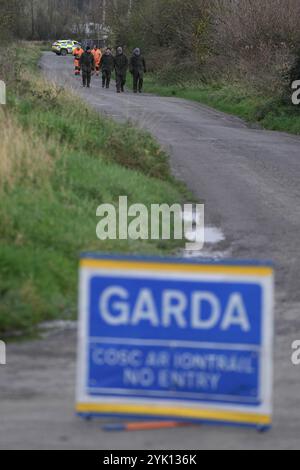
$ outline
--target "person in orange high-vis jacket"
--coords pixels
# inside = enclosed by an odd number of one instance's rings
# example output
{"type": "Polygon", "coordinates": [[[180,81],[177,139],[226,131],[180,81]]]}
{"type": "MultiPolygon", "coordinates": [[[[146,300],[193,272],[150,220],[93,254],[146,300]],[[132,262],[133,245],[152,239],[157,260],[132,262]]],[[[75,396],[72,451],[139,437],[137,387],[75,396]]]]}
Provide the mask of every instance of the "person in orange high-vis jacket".
{"type": "Polygon", "coordinates": [[[82,55],[84,52],[82,48],[81,47],[77,47],[73,52],[74,59],[75,75],[76,76],[80,76],[80,69],[81,71],[80,63],[80,59],[82,55]]]}
{"type": "Polygon", "coordinates": [[[95,45],[92,51],[92,53],[94,57],[95,66],[96,76],[99,76],[100,70],[100,64],[102,56],[102,53],[100,49],[95,45]]]}

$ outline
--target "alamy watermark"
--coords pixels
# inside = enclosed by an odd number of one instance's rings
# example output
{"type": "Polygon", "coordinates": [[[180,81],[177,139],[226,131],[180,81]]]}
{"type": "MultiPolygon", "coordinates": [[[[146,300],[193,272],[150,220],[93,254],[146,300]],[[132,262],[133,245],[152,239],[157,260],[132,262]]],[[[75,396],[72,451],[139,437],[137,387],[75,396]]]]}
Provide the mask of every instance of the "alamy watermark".
{"type": "Polygon", "coordinates": [[[144,204],[134,204],[129,206],[127,196],[120,196],[118,208],[112,204],[103,204],[98,207],[96,213],[100,220],[96,228],[96,235],[99,240],[162,240],[189,240],[186,244],[186,249],[190,251],[201,250],[204,245],[204,204],[174,204],[170,206],[167,204],[152,204],[149,210],[144,204]]]}
{"type": "Polygon", "coordinates": [[[300,364],[300,340],[296,340],[292,343],[291,347],[293,351],[291,357],[291,361],[294,366],[299,366],[300,364]]]}
{"type": "Polygon", "coordinates": [[[6,365],[6,344],[2,341],[0,341],[0,366],[2,365],[6,365]]]}
{"type": "Polygon", "coordinates": [[[0,105],[6,105],[6,85],[4,81],[0,80],[0,105]]]}
{"type": "Polygon", "coordinates": [[[299,105],[300,103],[300,80],[297,80],[292,83],[292,88],[294,91],[292,95],[292,103],[295,105],[299,105]]]}

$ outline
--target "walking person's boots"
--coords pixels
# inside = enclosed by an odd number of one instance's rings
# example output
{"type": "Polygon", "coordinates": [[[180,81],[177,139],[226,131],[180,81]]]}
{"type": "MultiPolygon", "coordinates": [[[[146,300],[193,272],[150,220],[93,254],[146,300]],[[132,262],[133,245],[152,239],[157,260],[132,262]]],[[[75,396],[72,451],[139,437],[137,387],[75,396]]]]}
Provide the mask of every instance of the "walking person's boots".
{"type": "Polygon", "coordinates": [[[142,93],[143,87],[143,79],[140,79],[139,82],[139,93],[142,93]]]}
{"type": "Polygon", "coordinates": [[[87,88],[90,88],[91,80],[91,74],[90,72],[87,76],[87,88]]]}

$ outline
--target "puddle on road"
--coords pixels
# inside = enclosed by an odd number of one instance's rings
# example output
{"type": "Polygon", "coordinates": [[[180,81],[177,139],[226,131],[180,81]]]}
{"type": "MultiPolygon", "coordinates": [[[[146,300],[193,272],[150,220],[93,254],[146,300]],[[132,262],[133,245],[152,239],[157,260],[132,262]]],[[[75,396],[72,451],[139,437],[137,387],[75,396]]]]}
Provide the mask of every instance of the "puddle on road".
{"type": "MultiPolygon", "coordinates": [[[[219,228],[215,227],[205,227],[204,232],[204,237],[205,245],[209,244],[217,244],[225,240],[225,237],[223,233],[219,228]]],[[[196,235],[194,230],[190,231],[185,232],[185,238],[190,242],[194,242],[196,238],[196,235]]]]}
{"type": "Polygon", "coordinates": [[[230,258],[231,256],[231,251],[229,250],[223,250],[225,251],[218,250],[200,249],[191,251],[185,249],[181,251],[180,256],[187,259],[195,259],[208,260],[219,261],[230,258]]]}
{"type": "Polygon", "coordinates": [[[39,325],[38,330],[39,335],[43,338],[46,338],[53,334],[58,333],[64,331],[69,331],[76,330],[77,328],[77,323],[76,321],[68,320],[59,320],[55,321],[45,322],[39,325]]]}
{"type": "Polygon", "coordinates": [[[182,218],[184,223],[185,231],[185,239],[189,242],[195,242],[197,238],[196,239],[197,230],[199,230],[202,236],[202,240],[204,240],[204,245],[214,245],[225,241],[225,236],[221,229],[217,227],[213,226],[206,226],[204,222],[204,205],[203,209],[198,211],[194,211],[185,210],[182,218]]]}
{"type": "Polygon", "coordinates": [[[214,227],[205,227],[205,243],[208,244],[216,244],[221,242],[225,240],[225,237],[223,233],[220,228],[214,227]]]}
{"type": "MultiPolygon", "coordinates": [[[[205,259],[222,260],[231,256],[231,251],[227,249],[222,251],[218,245],[226,240],[225,236],[221,229],[213,226],[206,226],[204,229],[204,247],[201,243],[197,249],[196,245],[194,250],[183,249],[180,254],[183,258],[196,259],[198,258],[205,259]]],[[[192,230],[186,232],[185,235],[186,240],[190,243],[194,243],[196,239],[196,224],[192,230]]]]}

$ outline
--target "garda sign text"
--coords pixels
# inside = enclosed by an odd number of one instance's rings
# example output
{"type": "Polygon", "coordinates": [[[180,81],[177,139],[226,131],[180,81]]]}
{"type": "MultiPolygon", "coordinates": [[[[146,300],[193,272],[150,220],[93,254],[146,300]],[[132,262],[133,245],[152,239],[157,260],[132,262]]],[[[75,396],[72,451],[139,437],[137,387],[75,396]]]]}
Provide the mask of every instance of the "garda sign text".
{"type": "Polygon", "coordinates": [[[271,424],[272,404],[273,284],[273,270],[270,265],[257,263],[242,264],[236,263],[201,263],[183,260],[96,256],[87,254],[82,257],[80,271],[80,309],[77,396],[77,412],[82,415],[113,415],[181,419],[252,425],[266,427],[271,424]]]}

